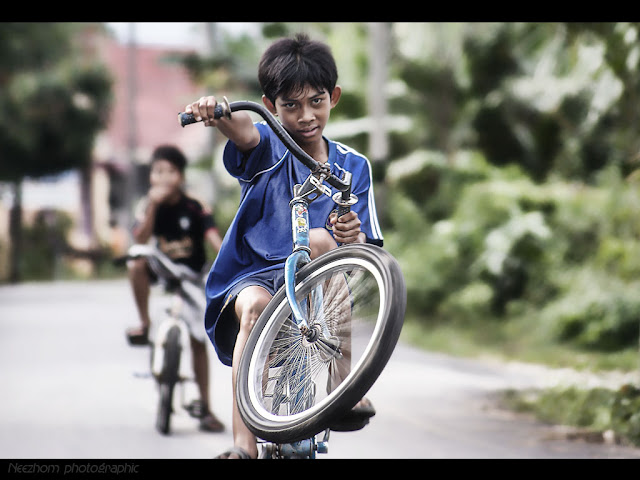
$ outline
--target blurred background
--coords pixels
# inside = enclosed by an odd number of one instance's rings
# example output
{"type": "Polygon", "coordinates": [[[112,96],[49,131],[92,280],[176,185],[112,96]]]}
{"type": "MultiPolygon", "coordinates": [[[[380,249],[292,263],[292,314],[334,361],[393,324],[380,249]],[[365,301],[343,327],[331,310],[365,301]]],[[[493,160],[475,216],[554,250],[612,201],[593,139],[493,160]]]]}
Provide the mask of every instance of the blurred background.
{"type": "Polygon", "coordinates": [[[219,165],[224,139],[201,127],[179,128],[175,114],[204,93],[260,101],[256,64],[264,48],[276,38],[302,30],[330,44],[336,58],[343,95],[325,134],[366,154],[372,162],[379,213],[388,250],[400,261],[408,285],[407,333],[426,347],[465,353],[464,349],[495,346],[504,355],[544,357],[547,363],[637,369],[640,328],[640,202],[637,170],[640,165],[640,24],[636,23],[470,23],[89,23],[1,23],[0,32],[0,283],[123,276],[110,262],[129,246],[132,206],[146,190],[148,157],[158,143],[175,143],[189,156],[188,189],[211,207],[223,234],[233,217],[239,197],[238,188],[219,165]]]}

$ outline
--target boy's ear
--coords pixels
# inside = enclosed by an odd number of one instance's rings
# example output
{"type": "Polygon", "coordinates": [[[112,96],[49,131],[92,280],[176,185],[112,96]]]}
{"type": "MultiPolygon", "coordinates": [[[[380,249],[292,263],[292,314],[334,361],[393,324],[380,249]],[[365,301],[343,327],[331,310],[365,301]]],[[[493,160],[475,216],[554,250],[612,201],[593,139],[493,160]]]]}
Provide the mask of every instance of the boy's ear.
{"type": "Polygon", "coordinates": [[[341,96],[341,87],[338,85],[336,85],[331,95],[331,108],[335,107],[337,104],[341,96]]]}
{"type": "Polygon", "coordinates": [[[276,108],[275,107],[271,101],[264,95],[263,94],[262,99],[263,103],[265,106],[272,114],[277,116],[276,108]]]}

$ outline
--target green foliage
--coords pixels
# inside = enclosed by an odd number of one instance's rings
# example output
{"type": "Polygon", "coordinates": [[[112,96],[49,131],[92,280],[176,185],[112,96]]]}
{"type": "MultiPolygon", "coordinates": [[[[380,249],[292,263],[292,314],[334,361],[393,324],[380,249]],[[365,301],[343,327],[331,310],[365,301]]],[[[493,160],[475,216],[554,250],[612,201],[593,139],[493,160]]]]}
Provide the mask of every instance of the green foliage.
{"type": "Polygon", "coordinates": [[[622,386],[616,393],[613,402],[611,416],[611,426],[615,431],[635,445],[640,446],[640,389],[632,385],[628,384],[622,386]]]}
{"type": "Polygon", "coordinates": [[[637,296],[638,284],[626,284],[617,279],[590,267],[581,267],[567,271],[564,275],[558,275],[560,284],[564,294],[541,310],[540,319],[552,338],[564,342],[570,342],[578,347],[603,351],[614,351],[637,346],[640,333],[640,301],[637,296]]]}
{"type": "MultiPolygon", "coordinates": [[[[633,126],[638,123],[637,96],[640,80],[638,36],[640,29],[638,24],[624,23],[602,25],[551,23],[473,23],[440,25],[418,23],[400,42],[420,43],[420,29],[433,37],[432,43],[446,43],[448,48],[424,48],[424,54],[405,55],[398,62],[398,74],[406,87],[397,101],[397,111],[409,112],[415,125],[410,135],[423,146],[449,152],[462,148],[479,148],[490,163],[501,166],[517,164],[534,180],[543,181],[550,175],[556,174],[588,181],[593,174],[613,163],[627,170],[638,163],[639,139],[633,126]]],[[[399,51],[410,50],[408,46],[400,43],[399,51]]]]}
{"type": "Polygon", "coordinates": [[[57,271],[62,265],[63,256],[68,248],[67,237],[72,225],[72,221],[69,215],[57,210],[44,210],[39,212],[31,226],[24,228],[22,238],[22,248],[30,254],[21,256],[20,261],[21,272],[24,280],[52,280],[56,278],[57,271]]]}
{"type": "Polygon", "coordinates": [[[396,192],[407,196],[418,204],[427,220],[434,222],[447,218],[453,213],[459,193],[465,185],[470,185],[487,178],[490,168],[480,157],[471,152],[459,152],[454,156],[448,158],[443,154],[437,151],[416,150],[409,155],[393,162],[389,168],[387,178],[396,192]]]}
{"type": "Polygon", "coordinates": [[[111,77],[103,66],[83,59],[72,47],[71,36],[75,29],[71,24],[46,23],[28,24],[0,24],[0,38],[7,37],[7,41],[0,49],[0,57],[4,59],[0,93],[0,156],[7,161],[0,162],[0,179],[17,181],[26,176],[38,177],[88,165],[91,158],[94,139],[97,132],[107,124],[111,97],[111,77]]]}
{"type": "MultiPolygon", "coordinates": [[[[393,227],[403,231],[406,243],[389,247],[404,263],[410,289],[417,288],[415,293],[411,290],[410,309],[414,308],[414,296],[418,306],[415,311],[437,312],[439,303],[444,301],[455,310],[455,304],[449,296],[454,294],[458,299],[478,298],[477,293],[486,292],[486,288],[479,288],[483,284],[492,291],[491,309],[495,315],[502,315],[507,302],[525,294],[538,300],[552,290],[545,278],[546,261],[544,245],[550,233],[542,212],[549,208],[540,187],[534,185],[521,176],[519,181],[505,180],[518,174],[511,171],[500,172],[476,155],[461,156],[459,161],[447,164],[426,156],[421,163],[414,155],[411,160],[412,169],[399,167],[389,170],[396,196],[391,200],[394,206],[393,227]],[[402,194],[407,194],[418,201],[402,200],[402,194]],[[532,285],[525,292],[525,284],[532,285]]],[[[472,314],[467,307],[461,306],[460,310],[472,314]]]]}
{"type": "Polygon", "coordinates": [[[394,206],[391,227],[393,234],[386,239],[388,247],[400,261],[408,285],[409,313],[428,323],[447,321],[465,325],[492,318],[512,323],[525,316],[540,337],[590,350],[613,351],[637,347],[640,324],[640,302],[637,298],[638,284],[634,281],[640,272],[638,237],[639,207],[634,184],[622,181],[614,169],[600,175],[595,186],[556,181],[537,185],[520,170],[492,167],[478,155],[461,155],[459,161],[447,163],[442,156],[417,153],[392,165],[387,176],[391,187],[390,204],[394,206]]]}
{"type": "MultiPolygon", "coordinates": [[[[58,23],[49,23],[45,25],[32,22],[3,22],[0,31],[0,64],[6,67],[11,66],[11,70],[20,71],[30,70],[57,61],[65,55],[69,47],[70,38],[68,34],[68,26],[58,23]]],[[[8,79],[3,76],[0,82],[4,82],[8,79]]]]}
{"type": "Polygon", "coordinates": [[[585,389],[573,388],[547,392],[543,395],[543,399],[538,405],[538,412],[545,420],[581,427],[588,427],[599,430],[606,430],[611,421],[611,405],[613,398],[612,392],[604,388],[585,389]],[[563,418],[557,418],[558,412],[563,412],[563,418]]]}
{"type": "Polygon", "coordinates": [[[553,423],[577,427],[593,432],[613,431],[620,441],[640,447],[640,389],[630,384],[625,384],[616,390],[600,387],[587,389],[574,386],[568,387],[558,387],[542,391],[517,392],[513,391],[505,392],[504,399],[510,408],[522,412],[533,412],[539,420],[553,423]]]}

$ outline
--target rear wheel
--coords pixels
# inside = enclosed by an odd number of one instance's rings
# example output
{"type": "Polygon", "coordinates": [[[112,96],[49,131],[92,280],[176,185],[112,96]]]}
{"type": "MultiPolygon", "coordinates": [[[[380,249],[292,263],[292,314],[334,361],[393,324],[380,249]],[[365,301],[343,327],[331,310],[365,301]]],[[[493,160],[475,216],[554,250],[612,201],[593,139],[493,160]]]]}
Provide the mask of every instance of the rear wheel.
{"type": "Polygon", "coordinates": [[[304,336],[294,323],[284,289],[278,291],[259,318],[249,337],[238,369],[237,398],[240,414],[251,431],[258,437],[271,442],[288,443],[311,437],[329,427],[332,422],[352,408],[368,391],[384,368],[398,340],[403,322],[406,303],[406,290],[402,273],[395,259],[386,251],[372,244],[345,245],[327,253],[302,268],[296,276],[296,300],[306,314],[311,332],[311,337],[304,336]]]}
{"type": "Polygon", "coordinates": [[[164,354],[162,371],[158,378],[159,396],[159,401],[156,420],[156,427],[159,432],[166,435],[170,433],[170,421],[173,410],[173,393],[178,380],[181,348],[180,343],[180,331],[178,327],[174,326],[168,331],[164,347],[164,354]]]}

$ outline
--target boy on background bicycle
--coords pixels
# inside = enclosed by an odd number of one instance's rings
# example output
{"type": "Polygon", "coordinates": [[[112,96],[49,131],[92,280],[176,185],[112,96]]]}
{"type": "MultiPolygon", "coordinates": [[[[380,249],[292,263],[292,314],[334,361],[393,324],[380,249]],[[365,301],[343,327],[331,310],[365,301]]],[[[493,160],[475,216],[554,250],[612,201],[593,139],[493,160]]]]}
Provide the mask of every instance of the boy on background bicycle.
{"type": "MultiPolygon", "coordinates": [[[[206,289],[208,303],[205,318],[207,332],[221,361],[232,367],[234,447],[218,458],[256,458],[257,452],[256,438],[243,423],[236,405],[235,386],[237,367],[245,344],[253,325],[272,297],[284,282],[284,262],[292,250],[291,221],[288,200],[293,198],[293,186],[304,182],[309,173],[309,169],[296,160],[266,124],[253,122],[247,112],[234,112],[230,119],[214,120],[215,96],[207,96],[185,107],[185,113],[192,113],[207,126],[217,127],[228,139],[223,158],[226,169],[241,184],[241,202],[208,278],[206,289]]],[[[327,139],[322,135],[331,112],[341,97],[341,88],[337,84],[337,69],[330,49],[323,43],[310,40],[308,36],[299,34],[292,38],[285,38],[275,42],[264,53],[259,63],[258,77],[263,93],[263,102],[267,109],[277,117],[296,143],[319,163],[327,163],[338,176],[345,171],[352,172],[352,191],[359,199],[350,212],[336,219],[337,206],[330,197],[322,195],[309,206],[311,259],[315,258],[342,243],[369,242],[382,246],[383,239],[376,214],[369,161],[364,156],[344,145],[327,139]]],[[[375,412],[368,399],[363,399],[350,413],[348,420],[359,419],[364,425],[375,412]]]]}
{"type": "MultiPolygon", "coordinates": [[[[209,242],[217,252],[222,242],[211,213],[203,208],[198,201],[186,195],[183,190],[184,180],[184,171],[187,161],[181,150],[171,145],[164,145],[156,148],[152,154],[150,168],[150,189],[138,206],[133,232],[134,242],[144,244],[154,237],[160,250],[176,263],[184,264],[195,272],[201,272],[206,262],[205,241],[209,242]]],[[[141,324],[140,327],[128,329],[126,335],[131,345],[147,345],[149,330],[151,324],[148,310],[150,289],[151,284],[156,280],[144,257],[127,262],[129,278],[141,324]]],[[[199,341],[192,336],[191,341],[194,374],[201,398],[192,405],[193,414],[200,417],[200,430],[220,433],[225,427],[211,412],[209,406],[209,368],[206,342],[199,341]]]]}

